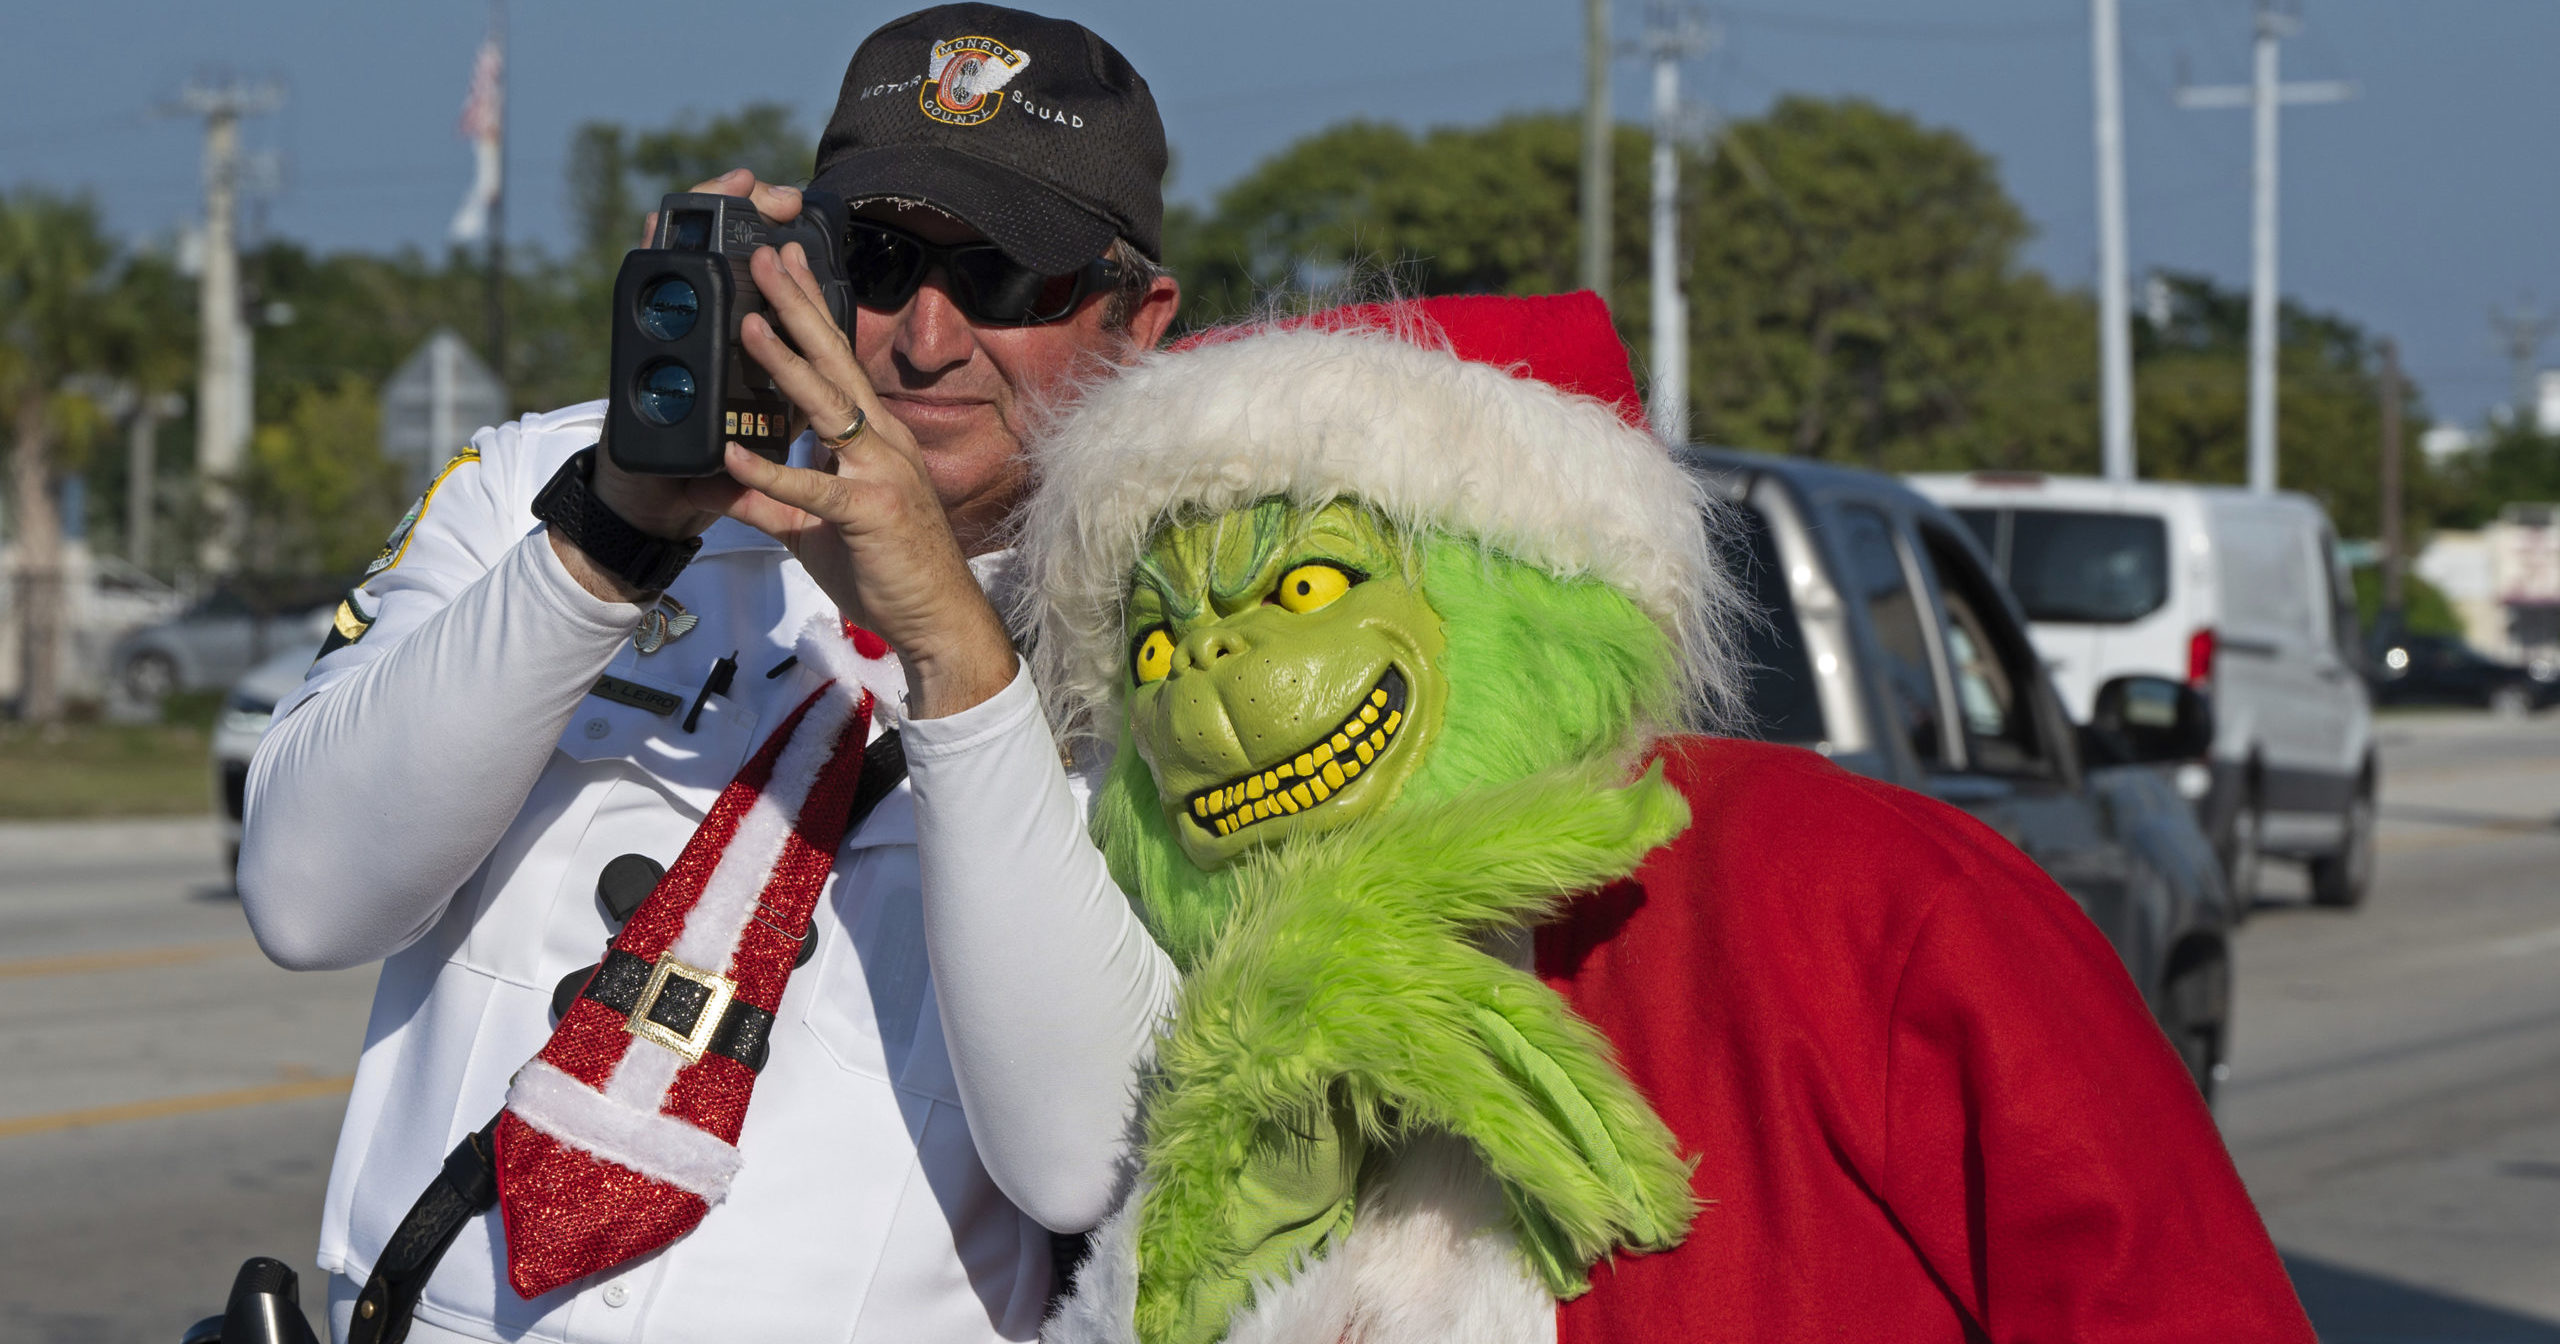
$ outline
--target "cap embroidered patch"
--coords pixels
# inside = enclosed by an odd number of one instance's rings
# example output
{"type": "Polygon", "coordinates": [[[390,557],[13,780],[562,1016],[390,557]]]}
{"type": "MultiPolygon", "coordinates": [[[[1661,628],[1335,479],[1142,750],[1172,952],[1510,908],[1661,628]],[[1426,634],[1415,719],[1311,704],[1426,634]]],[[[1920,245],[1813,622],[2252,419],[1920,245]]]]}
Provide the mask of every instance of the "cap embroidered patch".
{"type": "Polygon", "coordinates": [[[1030,65],[1030,53],[1015,51],[1001,42],[981,36],[961,36],[940,42],[931,47],[925,77],[918,91],[919,106],[926,116],[953,126],[974,126],[991,119],[1002,107],[1004,86],[1030,65]]]}

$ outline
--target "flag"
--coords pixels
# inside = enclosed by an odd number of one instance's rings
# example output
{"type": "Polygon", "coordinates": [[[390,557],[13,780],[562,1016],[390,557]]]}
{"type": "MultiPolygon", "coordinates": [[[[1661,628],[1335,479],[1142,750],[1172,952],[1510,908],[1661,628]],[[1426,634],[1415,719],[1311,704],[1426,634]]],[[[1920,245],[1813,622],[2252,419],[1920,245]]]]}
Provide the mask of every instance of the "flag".
{"type": "Polygon", "coordinates": [[[501,195],[503,175],[503,49],[499,34],[493,31],[483,42],[476,57],[470,90],[463,106],[458,132],[474,144],[476,171],[472,186],[450,226],[450,237],[457,242],[476,242],[487,233],[491,213],[501,195]]]}

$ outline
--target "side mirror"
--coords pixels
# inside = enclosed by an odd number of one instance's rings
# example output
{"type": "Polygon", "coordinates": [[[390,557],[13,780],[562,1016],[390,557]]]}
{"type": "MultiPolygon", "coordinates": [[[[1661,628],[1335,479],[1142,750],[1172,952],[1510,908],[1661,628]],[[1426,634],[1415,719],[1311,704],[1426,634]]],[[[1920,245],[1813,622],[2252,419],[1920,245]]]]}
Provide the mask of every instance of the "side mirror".
{"type": "Polygon", "coordinates": [[[2097,692],[2088,731],[2103,758],[2120,765],[2188,761],[2208,755],[2216,731],[2210,702],[2203,693],[2186,684],[2157,676],[2135,675],[2109,679],[2097,692]]]}

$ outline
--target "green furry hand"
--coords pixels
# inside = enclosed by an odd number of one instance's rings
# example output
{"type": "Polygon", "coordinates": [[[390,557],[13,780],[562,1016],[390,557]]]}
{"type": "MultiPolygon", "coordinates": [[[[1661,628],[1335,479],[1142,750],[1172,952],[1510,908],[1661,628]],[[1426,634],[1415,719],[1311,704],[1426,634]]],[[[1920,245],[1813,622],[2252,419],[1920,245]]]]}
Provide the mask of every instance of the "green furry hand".
{"type": "Polygon", "coordinates": [[[1137,1253],[1141,1270],[1136,1315],[1139,1337],[1149,1344],[1212,1344],[1224,1336],[1233,1313],[1249,1304],[1253,1285],[1286,1281],[1297,1266],[1322,1254],[1328,1241],[1351,1230],[1356,1183],[1368,1144],[1342,1113],[1330,1111],[1300,1133],[1270,1125],[1244,1156],[1220,1225],[1196,1230],[1210,1246],[1186,1247],[1183,1255],[1162,1243],[1171,1230],[1143,1226],[1137,1253]],[[1194,1266],[1194,1273],[1168,1272],[1158,1266],[1194,1266]]]}

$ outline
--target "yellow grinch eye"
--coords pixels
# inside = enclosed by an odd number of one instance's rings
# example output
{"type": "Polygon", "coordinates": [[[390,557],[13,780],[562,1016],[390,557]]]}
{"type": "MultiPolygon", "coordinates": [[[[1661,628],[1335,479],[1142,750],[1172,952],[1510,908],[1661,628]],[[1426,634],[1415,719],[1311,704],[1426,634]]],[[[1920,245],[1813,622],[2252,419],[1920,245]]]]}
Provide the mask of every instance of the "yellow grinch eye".
{"type": "Polygon", "coordinates": [[[1335,565],[1324,563],[1310,563],[1296,567],[1283,576],[1273,595],[1273,600],[1285,609],[1295,613],[1307,613],[1323,608],[1343,596],[1354,581],[1350,574],[1335,565]]]}
{"type": "Polygon", "coordinates": [[[1174,646],[1169,634],[1163,627],[1149,629],[1140,639],[1133,650],[1132,665],[1136,681],[1142,685],[1162,680],[1170,674],[1174,646]]]}

